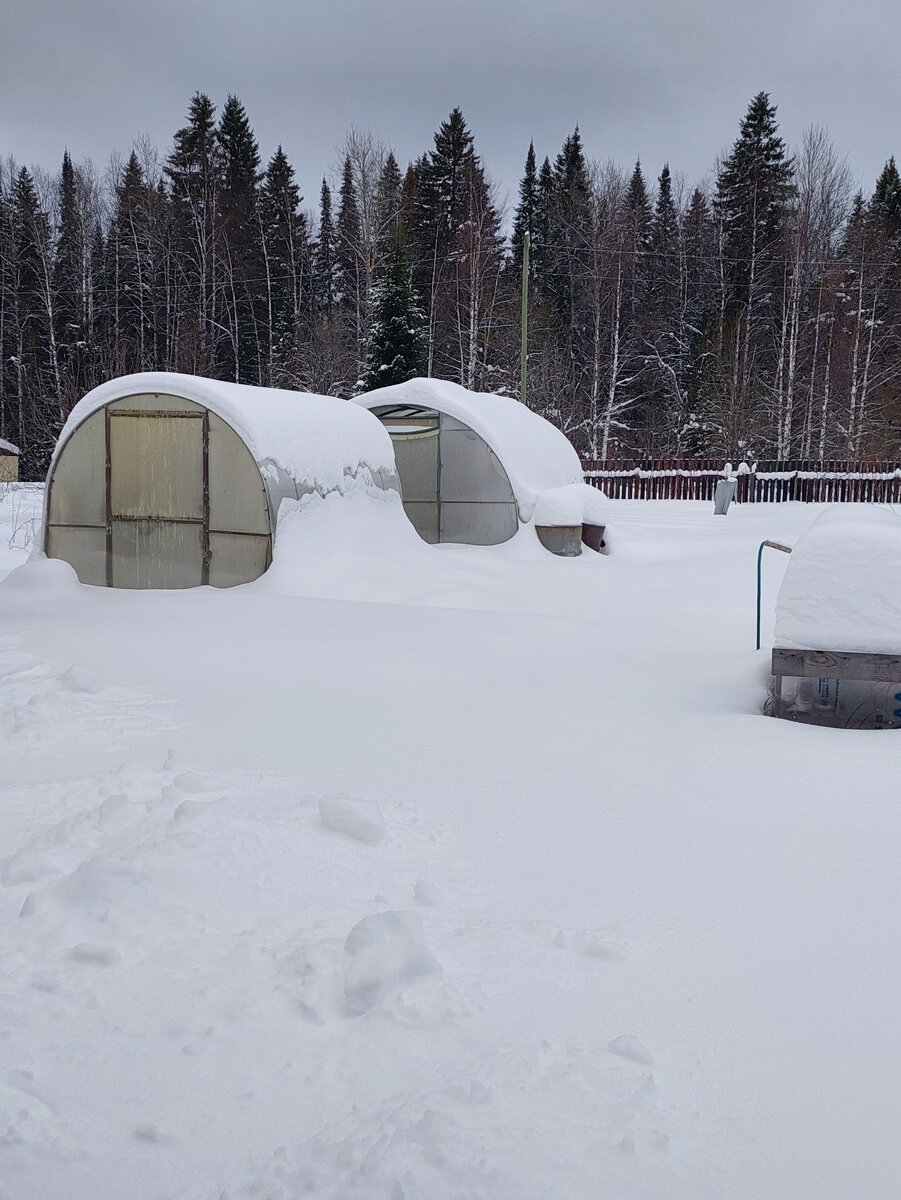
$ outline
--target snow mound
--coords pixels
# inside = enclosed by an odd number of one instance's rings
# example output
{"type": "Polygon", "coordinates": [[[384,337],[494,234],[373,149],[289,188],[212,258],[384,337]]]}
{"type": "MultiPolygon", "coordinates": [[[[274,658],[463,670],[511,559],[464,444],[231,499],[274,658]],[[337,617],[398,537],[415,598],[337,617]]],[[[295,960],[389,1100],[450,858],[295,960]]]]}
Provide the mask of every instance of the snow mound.
{"type": "Polygon", "coordinates": [[[406,983],[439,972],[438,964],[427,947],[421,921],[415,913],[404,911],[388,911],[365,917],[352,928],[345,941],[344,949],[350,960],[345,974],[344,993],[348,1013],[359,1015],[369,1011],[392,990],[406,983]]]}
{"type": "Polygon", "coordinates": [[[319,811],[322,824],[327,829],[368,845],[376,845],[384,839],[387,831],[381,810],[375,802],[355,798],[341,794],[323,797],[319,802],[319,811]]]}
{"type": "Polygon", "coordinates": [[[617,1056],[640,1065],[648,1066],[653,1065],[652,1055],[637,1037],[633,1035],[624,1034],[612,1039],[608,1045],[608,1051],[617,1056]]]}
{"type": "Polygon", "coordinates": [[[417,902],[425,907],[433,907],[441,903],[441,894],[439,890],[435,885],[428,881],[420,878],[416,882],[413,889],[413,895],[417,902]]]}
{"type": "Polygon", "coordinates": [[[250,588],[290,594],[309,594],[311,584],[322,567],[331,576],[336,569],[355,575],[365,574],[366,564],[376,562],[383,566],[399,556],[421,555],[429,550],[406,517],[399,493],[370,487],[366,477],[347,480],[343,493],[309,494],[298,500],[284,499],[279,507],[272,566],[250,588]]]}
{"type": "Polygon", "coordinates": [[[775,645],[788,648],[895,654],[901,653],[901,518],[891,508],[863,506],[826,509],[795,543],[777,600],[775,645]]]}
{"type": "Polygon", "coordinates": [[[92,602],[88,591],[79,581],[74,569],[61,559],[47,559],[41,554],[36,554],[26,562],[10,571],[0,582],[0,617],[22,617],[66,611],[92,602]]]}
{"type": "Polygon", "coordinates": [[[537,496],[532,517],[534,524],[542,526],[571,526],[584,524],[605,525],[609,524],[609,511],[606,497],[602,491],[585,483],[574,483],[557,488],[545,490],[537,496]]]}
{"type": "Polygon", "coordinates": [[[97,674],[82,666],[75,664],[60,677],[60,684],[69,690],[77,693],[96,694],[104,688],[104,682],[97,674]]]}

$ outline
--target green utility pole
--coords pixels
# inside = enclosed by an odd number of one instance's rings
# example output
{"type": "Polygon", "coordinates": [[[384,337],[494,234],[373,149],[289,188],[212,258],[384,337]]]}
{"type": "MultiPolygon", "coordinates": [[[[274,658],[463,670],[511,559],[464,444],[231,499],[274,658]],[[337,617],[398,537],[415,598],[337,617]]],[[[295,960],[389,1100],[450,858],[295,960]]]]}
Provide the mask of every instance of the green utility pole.
{"type": "Polygon", "coordinates": [[[520,381],[520,399],[523,404],[527,404],[527,333],[528,311],[528,288],[530,237],[529,232],[525,232],[523,240],[522,275],[521,344],[520,381]]]}

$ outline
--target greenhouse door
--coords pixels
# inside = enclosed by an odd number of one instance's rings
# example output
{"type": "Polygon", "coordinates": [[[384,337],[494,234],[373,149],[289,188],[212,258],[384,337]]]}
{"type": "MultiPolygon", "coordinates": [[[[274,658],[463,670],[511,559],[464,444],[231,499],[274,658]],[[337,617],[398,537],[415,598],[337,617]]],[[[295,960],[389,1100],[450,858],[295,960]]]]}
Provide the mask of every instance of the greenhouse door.
{"type": "Polygon", "coordinates": [[[209,557],[208,511],[208,418],[206,410],[122,412],[107,410],[107,456],[109,519],[109,582],[113,587],[170,589],[192,587],[207,582],[209,557]]]}

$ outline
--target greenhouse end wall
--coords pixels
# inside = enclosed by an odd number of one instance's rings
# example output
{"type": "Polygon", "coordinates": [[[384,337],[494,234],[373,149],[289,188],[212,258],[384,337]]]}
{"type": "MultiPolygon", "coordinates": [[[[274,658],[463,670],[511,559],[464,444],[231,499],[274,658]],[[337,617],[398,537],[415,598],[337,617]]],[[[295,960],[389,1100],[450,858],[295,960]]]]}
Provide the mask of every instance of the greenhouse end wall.
{"type": "Polygon", "coordinates": [[[388,406],[370,410],[383,422],[392,439],[406,514],[424,541],[488,545],[499,544],[513,537],[518,527],[515,497],[505,469],[487,443],[468,426],[447,414],[415,407],[388,406]]]}
{"type": "Polygon", "coordinates": [[[225,588],[255,579],[265,571],[271,559],[271,520],[265,485],[255,458],[239,435],[217,414],[197,403],[175,396],[145,394],[120,398],[91,413],[70,435],[57,453],[48,481],[45,545],[47,555],[70,562],[82,582],[116,587],[174,589],[207,584],[225,588]]]}

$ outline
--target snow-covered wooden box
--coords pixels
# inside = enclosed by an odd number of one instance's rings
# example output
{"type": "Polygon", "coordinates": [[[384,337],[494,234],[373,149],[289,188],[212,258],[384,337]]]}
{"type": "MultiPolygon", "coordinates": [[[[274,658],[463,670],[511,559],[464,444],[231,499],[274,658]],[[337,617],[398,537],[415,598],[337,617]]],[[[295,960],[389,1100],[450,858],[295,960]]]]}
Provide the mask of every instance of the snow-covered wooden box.
{"type": "Polygon", "coordinates": [[[775,641],[772,658],[774,714],[787,719],[836,727],[876,729],[901,728],[901,518],[890,507],[861,505],[832,507],[820,515],[794,546],[777,602],[775,641]]]}

